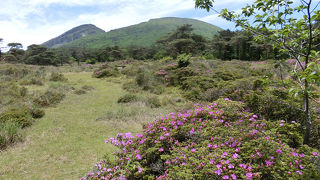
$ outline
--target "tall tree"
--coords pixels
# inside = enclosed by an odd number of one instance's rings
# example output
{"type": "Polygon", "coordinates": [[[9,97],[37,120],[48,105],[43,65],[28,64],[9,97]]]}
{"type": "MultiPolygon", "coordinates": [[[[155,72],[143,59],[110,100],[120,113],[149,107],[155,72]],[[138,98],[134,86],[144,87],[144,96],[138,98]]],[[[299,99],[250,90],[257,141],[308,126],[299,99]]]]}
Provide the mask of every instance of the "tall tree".
{"type": "Polygon", "coordinates": [[[230,10],[224,9],[219,12],[213,8],[214,0],[195,0],[196,7],[205,9],[208,11],[213,10],[219,13],[223,18],[236,23],[236,25],[254,34],[256,39],[261,39],[271,43],[274,48],[279,48],[281,53],[286,53],[295,59],[297,65],[300,69],[295,69],[296,73],[299,78],[298,81],[301,85],[301,89],[299,92],[303,99],[305,118],[305,126],[306,130],[304,140],[304,144],[309,144],[310,140],[311,128],[312,122],[310,114],[310,88],[312,83],[320,83],[320,78],[318,70],[319,66],[316,62],[320,53],[315,42],[319,42],[320,31],[315,22],[320,18],[320,10],[317,9],[319,2],[315,4],[310,0],[301,0],[299,5],[291,0],[257,0],[243,8],[240,14],[230,10]]]}

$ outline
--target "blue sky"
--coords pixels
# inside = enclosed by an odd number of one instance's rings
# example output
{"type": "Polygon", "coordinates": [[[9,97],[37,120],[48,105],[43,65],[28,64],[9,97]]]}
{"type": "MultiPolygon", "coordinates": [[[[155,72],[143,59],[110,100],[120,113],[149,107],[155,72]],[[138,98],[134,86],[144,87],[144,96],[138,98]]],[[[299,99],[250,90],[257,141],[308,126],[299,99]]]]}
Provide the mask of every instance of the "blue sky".
{"type": "MultiPolygon", "coordinates": [[[[131,25],[146,21],[150,19],[164,17],[181,17],[198,19],[218,26],[227,29],[234,29],[234,25],[220,18],[213,12],[207,12],[202,9],[195,9],[194,4],[194,0],[2,0],[0,7],[0,38],[4,39],[2,46],[10,42],[21,42],[25,47],[31,44],[40,44],[63,33],[72,28],[84,24],[93,24],[106,31],[131,25]]],[[[234,10],[238,10],[252,0],[225,0],[216,3],[216,9],[226,8],[234,10]]]]}

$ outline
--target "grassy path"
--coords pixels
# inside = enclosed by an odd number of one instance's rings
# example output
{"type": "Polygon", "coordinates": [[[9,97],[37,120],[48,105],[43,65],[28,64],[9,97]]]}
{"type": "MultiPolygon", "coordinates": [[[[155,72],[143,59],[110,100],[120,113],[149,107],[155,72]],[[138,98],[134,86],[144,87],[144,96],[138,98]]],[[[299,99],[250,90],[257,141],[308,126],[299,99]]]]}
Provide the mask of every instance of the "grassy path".
{"type": "Polygon", "coordinates": [[[25,141],[7,149],[6,151],[0,153],[0,179],[77,179],[89,171],[92,166],[98,160],[106,153],[112,152],[113,148],[109,145],[103,143],[106,138],[122,131],[129,131],[134,132],[140,130],[141,126],[139,123],[111,122],[108,120],[97,121],[96,119],[102,116],[107,112],[113,111],[122,107],[116,103],[118,97],[122,95],[121,84],[91,78],[90,73],[69,73],[65,75],[75,87],[80,87],[84,85],[89,85],[95,87],[95,90],[90,91],[86,94],[80,95],[70,94],[56,107],[51,107],[46,109],[46,114],[43,118],[36,121],[34,125],[27,129],[25,141]]]}

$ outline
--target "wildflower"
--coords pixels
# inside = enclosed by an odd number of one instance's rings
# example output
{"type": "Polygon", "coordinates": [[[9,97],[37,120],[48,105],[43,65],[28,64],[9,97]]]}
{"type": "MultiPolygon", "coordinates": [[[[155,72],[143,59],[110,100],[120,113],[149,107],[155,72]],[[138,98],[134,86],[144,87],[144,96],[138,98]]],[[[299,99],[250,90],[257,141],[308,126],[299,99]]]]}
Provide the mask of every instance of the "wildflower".
{"type": "Polygon", "coordinates": [[[141,134],[137,134],[135,135],[139,138],[142,138],[144,136],[141,134]]]}
{"type": "Polygon", "coordinates": [[[281,149],[277,149],[276,152],[276,153],[281,154],[282,152],[282,150],[281,149]]]}
{"type": "Polygon", "coordinates": [[[230,101],[230,99],[228,98],[223,99],[226,101],[230,101]]]}
{"type": "Polygon", "coordinates": [[[237,180],[237,178],[235,174],[232,174],[231,176],[233,180],[237,180]]]}
{"type": "Polygon", "coordinates": [[[208,144],[208,148],[214,147],[210,144],[208,144]]]}
{"type": "Polygon", "coordinates": [[[313,156],[317,156],[319,154],[317,152],[313,152],[312,154],[313,156]]]}
{"type": "Polygon", "coordinates": [[[141,156],[138,152],[138,154],[136,154],[136,158],[137,160],[141,160],[141,156]]]}
{"type": "Polygon", "coordinates": [[[299,171],[295,171],[300,175],[304,174],[303,173],[299,171]]]}
{"type": "Polygon", "coordinates": [[[259,152],[257,152],[257,155],[260,157],[262,157],[262,154],[259,152]]]}
{"type": "Polygon", "coordinates": [[[222,171],[223,170],[219,169],[215,171],[215,174],[220,175],[221,175],[222,171]]]}
{"type": "Polygon", "coordinates": [[[272,165],[274,163],[271,161],[266,160],[265,162],[266,162],[267,167],[272,165]]]}
{"type": "Polygon", "coordinates": [[[159,152],[163,152],[165,150],[162,148],[163,147],[159,148],[159,152]]]}
{"type": "Polygon", "coordinates": [[[142,173],[143,169],[141,167],[137,167],[139,173],[142,173]]]}
{"type": "Polygon", "coordinates": [[[229,179],[229,176],[228,175],[224,175],[222,179],[224,180],[229,179]]]}
{"type": "Polygon", "coordinates": [[[234,166],[231,164],[229,164],[228,167],[230,169],[234,169],[234,166]]]}
{"type": "Polygon", "coordinates": [[[252,178],[252,173],[246,173],[246,178],[247,180],[251,180],[252,178]]]}
{"type": "Polygon", "coordinates": [[[190,135],[193,135],[195,130],[194,129],[193,127],[190,131],[190,135]]]}
{"type": "Polygon", "coordinates": [[[236,153],[235,152],[232,156],[233,159],[237,159],[238,158],[238,154],[236,153]]]}
{"type": "Polygon", "coordinates": [[[196,149],[194,148],[190,151],[192,152],[196,152],[196,149]]]}

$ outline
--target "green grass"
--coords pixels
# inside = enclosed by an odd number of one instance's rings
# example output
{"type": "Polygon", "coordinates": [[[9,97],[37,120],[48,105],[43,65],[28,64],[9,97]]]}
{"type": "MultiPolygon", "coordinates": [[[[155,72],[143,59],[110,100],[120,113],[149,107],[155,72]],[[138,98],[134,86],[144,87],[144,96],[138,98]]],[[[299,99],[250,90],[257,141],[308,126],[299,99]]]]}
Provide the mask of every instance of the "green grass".
{"type": "MultiPolygon", "coordinates": [[[[129,132],[136,133],[140,131],[142,123],[156,119],[161,114],[168,113],[170,108],[160,108],[152,109],[147,107],[142,103],[120,104],[117,103],[118,98],[126,93],[121,89],[121,83],[125,79],[118,78],[112,81],[91,78],[91,73],[85,72],[80,73],[66,73],[65,75],[68,79],[68,83],[77,89],[85,85],[93,86],[95,89],[88,92],[82,95],[77,95],[70,92],[62,102],[55,107],[45,108],[46,114],[43,118],[39,119],[30,127],[26,129],[24,142],[15,145],[0,153],[0,179],[78,179],[92,168],[96,161],[100,160],[107,153],[113,152],[114,148],[110,145],[104,144],[104,140],[111,136],[121,132],[129,132]]],[[[35,88],[32,85],[31,90],[40,90],[45,87],[35,88]]]]}

